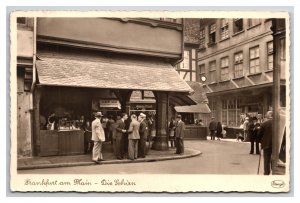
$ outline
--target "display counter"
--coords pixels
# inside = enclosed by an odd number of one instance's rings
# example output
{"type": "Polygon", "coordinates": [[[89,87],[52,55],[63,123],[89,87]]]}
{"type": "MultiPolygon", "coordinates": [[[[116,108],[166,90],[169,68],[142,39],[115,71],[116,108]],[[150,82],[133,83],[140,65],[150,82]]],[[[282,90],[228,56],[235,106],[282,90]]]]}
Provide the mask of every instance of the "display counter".
{"type": "Polygon", "coordinates": [[[188,139],[192,139],[207,140],[207,137],[209,133],[208,128],[203,126],[195,125],[186,125],[185,134],[185,138],[188,139]]]}
{"type": "Polygon", "coordinates": [[[41,130],[40,133],[40,156],[62,155],[84,154],[84,131],[80,130],[65,130],[61,131],[55,130],[41,130]]]}

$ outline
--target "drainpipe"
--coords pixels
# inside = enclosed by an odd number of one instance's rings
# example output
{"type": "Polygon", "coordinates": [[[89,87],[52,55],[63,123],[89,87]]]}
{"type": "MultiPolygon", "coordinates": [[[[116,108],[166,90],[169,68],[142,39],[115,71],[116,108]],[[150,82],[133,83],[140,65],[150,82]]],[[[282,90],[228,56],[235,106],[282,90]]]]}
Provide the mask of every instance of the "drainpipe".
{"type": "Polygon", "coordinates": [[[184,26],[185,28],[184,18],[182,18],[182,43],[181,48],[182,46],[181,50],[182,50],[181,58],[174,63],[173,65],[174,67],[178,64],[182,62],[184,58],[184,26]]]}
{"type": "Polygon", "coordinates": [[[36,41],[37,29],[36,31],[37,27],[37,19],[38,18],[34,17],[33,33],[33,69],[32,71],[33,75],[33,79],[31,89],[31,93],[33,93],[35,87],[36,81],[36,41]]]}

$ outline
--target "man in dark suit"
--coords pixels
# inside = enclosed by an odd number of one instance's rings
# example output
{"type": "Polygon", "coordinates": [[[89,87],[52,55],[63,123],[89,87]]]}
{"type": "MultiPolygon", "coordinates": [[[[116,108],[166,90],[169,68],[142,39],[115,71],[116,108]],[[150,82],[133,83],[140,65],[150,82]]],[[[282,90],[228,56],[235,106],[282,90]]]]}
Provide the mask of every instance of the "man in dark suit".
{"type": "Polygon", "coordinates": [[[116,140],[116,144],[115,146],[117,159],[123,159],[124,154],[123,153],[123,148],[124,142],[123,144],[124,138],[124,133],[126,132],[125,127],[125,122],[128,118],[128,115],[125,113],[123,113],[122,116],[122,118],[116,122],[116,136],[115,134],[116,140]]]}
{"type": "Polygon", "coordinates": [[[177,121],[175,132],[175,139],[176,153],[174,154],[178,154],[182,155],[184,152],[184,143],[183,143],[185,127],[185,123],[180,119],[182,118],[181,115],[177,115],[176,119],[177,121]]]}
{"type": "Polygon", "coordinates": [[[146,148],[147,132],[147,125],[145,121],[146,117],[146,116],[144,113],[140,113],[139,118],[138,116],[138,120],[140,123],[139,131],[140,137],[138,147],[138,157],[145,158],[146,154],[146,148]]]}
{"type": "Polygon", "coordinates": [[[261,124],[261,125],[259,133],[259,137],[261,137],[261,147],[263,151],[264,161],[264,175],[269,175],[271,171],[271,164],[272,146],[272,130],[273,124],[272,115],[272,111],[268,111],[266,114],[266,116],[267,120],[261,124]]]}

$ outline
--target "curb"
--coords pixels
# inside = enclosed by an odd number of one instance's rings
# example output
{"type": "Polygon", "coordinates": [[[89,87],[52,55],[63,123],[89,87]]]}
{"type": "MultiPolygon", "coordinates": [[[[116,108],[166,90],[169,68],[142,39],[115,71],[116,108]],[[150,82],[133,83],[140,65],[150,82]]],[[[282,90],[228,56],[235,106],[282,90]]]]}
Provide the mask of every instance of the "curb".
{"type": "Polygon", "coordinates": [[[192,153],[188,155],[178,155],[162,157],[152,158],[147,158],[132,160],[127,160],[129,159],[123,160],[112,160],[102,161],[101,164],[96,164],[96,163],[92,161],[86,162],[77,162],[69,163],[47,164],[37,165],[23,166],[17,167],[17,170],[30,170],[35,169],[54,168],[64,167],[83,166],[96,165],[113,164],[132,163],[151,162],[162,161],[169,160],[182,159],[189,158],[201,155],[203,153],[201,152],[196,150],[188,149],[193,152],[192,153]]]}

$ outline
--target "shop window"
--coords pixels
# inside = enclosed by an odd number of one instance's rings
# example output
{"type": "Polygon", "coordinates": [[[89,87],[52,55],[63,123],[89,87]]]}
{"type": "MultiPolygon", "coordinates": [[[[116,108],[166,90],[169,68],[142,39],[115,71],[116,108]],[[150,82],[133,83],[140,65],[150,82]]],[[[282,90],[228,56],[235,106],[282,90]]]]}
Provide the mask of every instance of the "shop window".
{"type": "Polygon", "coordinates": [[[212,83],[217,82],[216,67],[216,61],[213,61],[209,62],[209,79],[210,83],[212,83]]]}
{"type": "Polygon", "coordinates": [[[272,70],[273,68],[273,41],[271,41],[267,43],[267,54],[268,56],[267,55],[268,65],[268,70],[272,70]]]}
{"type": "Polygon", "coordinates": [[[231,99],[227,100],[222,100],[222,124],[224,124],[228,126],[236,127],[240,125],[241,106],[241,104],[240,106],[241,100],[237,99],[231,99]]]}
{"type": "Polygon", "coordinates": [[[205,29],[201,29],[203,30],[200,30],[199,37],[199,49],[204,49],[205,47],[205,29]]]}
{"type": "Polygon", "coordinates": [[[213,24],[209,26],[209,41],[208,45],[212,45],[216,43],[216,24],[213,24]]]}
{"type": "Polygon", "coordinates": [[[233,33],[237,33],[243,31],[244,27],[243,29],[243,19],[241,18],[235,18],[233,24],[233,33]]]}
{"type": "Polygon", "coordinates": [[[217,104],[216,106],[217,102],[214,100],[210,100],[209,103],[209,107],[211,111],[211,117],[216,117],[216,110],[217,106],[216,108],[217,104]]]}
{"type": "Polygon", "coordinates": [[[221,80],[223,81],[231,79],[229,77],[229,58],[227,57],[223,57],[225,58],[221,58],[221,80]]]}
{"type": "Polygon", "coordinates": [[[251,48],[250,49],[250,61],[249,59],[250,74],[254,74],[260,72],[260,59],[259,50],[259,46],[251,48]]]}
{"type": "Polygon", "coordinates": [[[248,19],[248,24],[249,28],[250,28],[259,24],[260,24],[260,19],[256,18],[252,18],[254,19],[248,19]]]}
{"type": "Polygon", "coordinates": [[[229,38],[229,26],[228,19],[222,19],[221,22],[221,40],[223,40],[229,38]]]}
{"type": "Polygon", "coordinates": [[[235,63],[234,66],[234,76],[235,78],[242,77],[243,75],[243,52],[238,52],[240,53],[236,53],[234,56],[235,63]]]}

